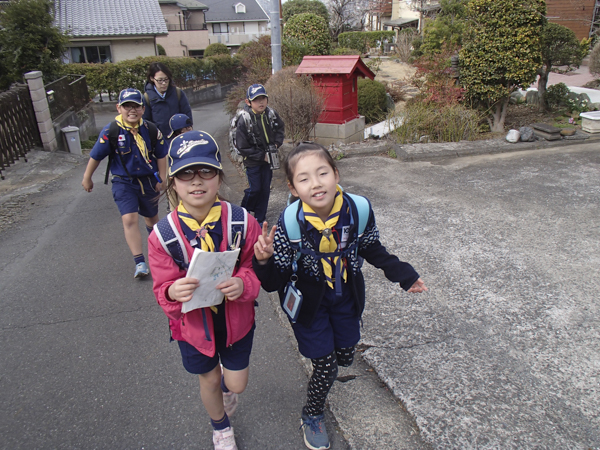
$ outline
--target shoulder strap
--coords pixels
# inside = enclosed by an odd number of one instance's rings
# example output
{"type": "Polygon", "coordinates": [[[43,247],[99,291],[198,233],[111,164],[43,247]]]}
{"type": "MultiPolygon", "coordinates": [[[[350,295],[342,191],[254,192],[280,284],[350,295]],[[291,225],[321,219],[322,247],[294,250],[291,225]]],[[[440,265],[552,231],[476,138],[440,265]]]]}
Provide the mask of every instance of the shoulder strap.
{"type": "Polygon", "coordinates": [[[116,121],[112,121],[109,126],[108,135],[109,139],[109,143],[112,151],[116,151],[118,145],[119,127],[116,121]]]}
{"type": "Polygon", "coordinates": [[[369,217],[370,208],[368,200],[365,197],[354,194],[346,193],[351,198],[358,213],[358,217],[359,221],[358,226],[358,234],[359,238],[364,233],[369,217]]]}
{"type": "Polygon", "coordinates": [[[248,218],[248,214],[245,208],[235,205],[225,201],[221,201],[227,205],[227,232],[226,236],[229,249],[233,250],[237,248],[242,248],[245,243],[247,232],[248,218]]]}
{"type": "Polygon", "coordinates": [[[149,96],[147,92],[144,92],[144,98],[146,102],[146,106],[150,106],[150,101],[149,96]]]}
{"type": "Polygon", "coordinates": [[[301,247],[301,237],[300,228],[298,220],[298,213],[300,209],[301,201],[298,200],[285,208],[284,213],[284,224],[287,235],[292,245],[296,245],[301,247]]]}
{"type": "Polygon", "coordinates": [[[178,102],[182,101],[181,100],[182,91],[181,90],[179,87],[176,87],[176,90],[178,102]]]}
{"type": "Polygon", "coordinates": [[[151,146],[153,153],[156,148],[156,146],[158,138],[158,127],[153,122],[145,121],[144,122],[144,123],[149,131],[149,133],[151,141],[151,146]]]}
{"type": "Polygon", "coordinates": [[[189,261],[188,256],[183,239],[178,230],[174,221],[177,219],[176,212],[175,210],[161,219],[158,223],[154,225],[154,230],[164,250],[170,255],[180,268],[181,270],[185,270],[189,265],[189,261]]]}

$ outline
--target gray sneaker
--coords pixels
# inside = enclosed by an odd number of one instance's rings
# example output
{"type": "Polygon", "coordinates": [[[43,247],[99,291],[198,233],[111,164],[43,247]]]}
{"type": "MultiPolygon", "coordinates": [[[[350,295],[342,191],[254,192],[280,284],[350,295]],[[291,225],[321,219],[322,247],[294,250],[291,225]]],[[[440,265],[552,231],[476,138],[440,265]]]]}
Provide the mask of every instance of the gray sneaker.
{"type": "Polygon", "coordinates": [[[150,274],[149,269],[146,263],[145,262],[141,262],[136,265],[135,275],[134,273],[134,278],[141,278],[146,276],[150,274]]]}
{"type": "Polygon", "coordinates": [[[304,440],[305,444],[309,449],[316,450],[325,450],[330,448],[330,444],[324,422],[324,415],[322,414],[318,416],[309,416],[303,412],[301,422],[301,428],[304,432],[304,440]]]}

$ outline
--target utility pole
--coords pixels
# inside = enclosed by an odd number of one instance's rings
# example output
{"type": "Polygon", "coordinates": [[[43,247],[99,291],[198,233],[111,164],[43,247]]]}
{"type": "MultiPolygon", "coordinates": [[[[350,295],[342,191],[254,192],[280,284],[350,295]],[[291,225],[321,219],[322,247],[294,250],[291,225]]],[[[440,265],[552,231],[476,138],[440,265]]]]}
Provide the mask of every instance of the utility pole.
{"type": "Polygon", "coordinates": [[[282,69],[281,40],[281,18],[280,14],[281,6],[280,0],[271,0],[271,5],[272,5],[270,14],[271,22],[271,38],[272,60],[272,70],[273,74],[282,69]]]}

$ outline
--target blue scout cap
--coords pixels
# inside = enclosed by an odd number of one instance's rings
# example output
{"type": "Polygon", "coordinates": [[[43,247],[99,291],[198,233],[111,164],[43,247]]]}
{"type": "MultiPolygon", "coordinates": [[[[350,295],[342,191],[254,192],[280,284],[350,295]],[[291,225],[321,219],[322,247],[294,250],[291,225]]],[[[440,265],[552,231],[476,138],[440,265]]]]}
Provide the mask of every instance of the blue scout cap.
{"type": "Polygon", "coordinates": [[[171,142],[168,155],[169,177],[173,176],[179,171],[192,166],[203,165],[222,170],[221,157],[218,146],[214,138],[204,131],[188,131],[174,138],[171,142]]]}
{"type": "Polygon", "coordinates": [[[264,96],[268,97],[266,90],[263,85],[259,84],[252,84],[247,90],[247,99],[251,101],[258,97],[259,96],[264,96]]]}
{"type": "Polygon", "coordinates": [[[143,98],[141,93],[138,89],[128,88],[121,91],[119,95],[119,100],[118,104],[119,106],[124,103],[131,102],[135,103],[139,105],[143,105],[143,98]]]}
{"type": "Polygon", "coordinates": [[[171,133],[166,137],[171,138],[175,131],[180,130],[183,128],[192,126],[192,121],[187,115],[183,114],[175,114],[170,118],[169,124],[171,129],[171,133]]]}

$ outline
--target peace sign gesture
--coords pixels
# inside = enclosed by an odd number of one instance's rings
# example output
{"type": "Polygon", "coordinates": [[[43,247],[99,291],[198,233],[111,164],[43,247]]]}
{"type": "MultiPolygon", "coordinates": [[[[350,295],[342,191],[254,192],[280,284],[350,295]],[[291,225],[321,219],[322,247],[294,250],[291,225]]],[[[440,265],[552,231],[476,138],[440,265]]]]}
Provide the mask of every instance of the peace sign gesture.
{"type": "Polygon", "coordinates": [[[273,244],[276,227],[277,226],[273,226],[270,231],[267,221],[264,221],[262,227],[262,234],[258,237],[258,241],[254,245],[255,256],[260,265],[266,264],[266,262],[273,254],[273,244]]]}

